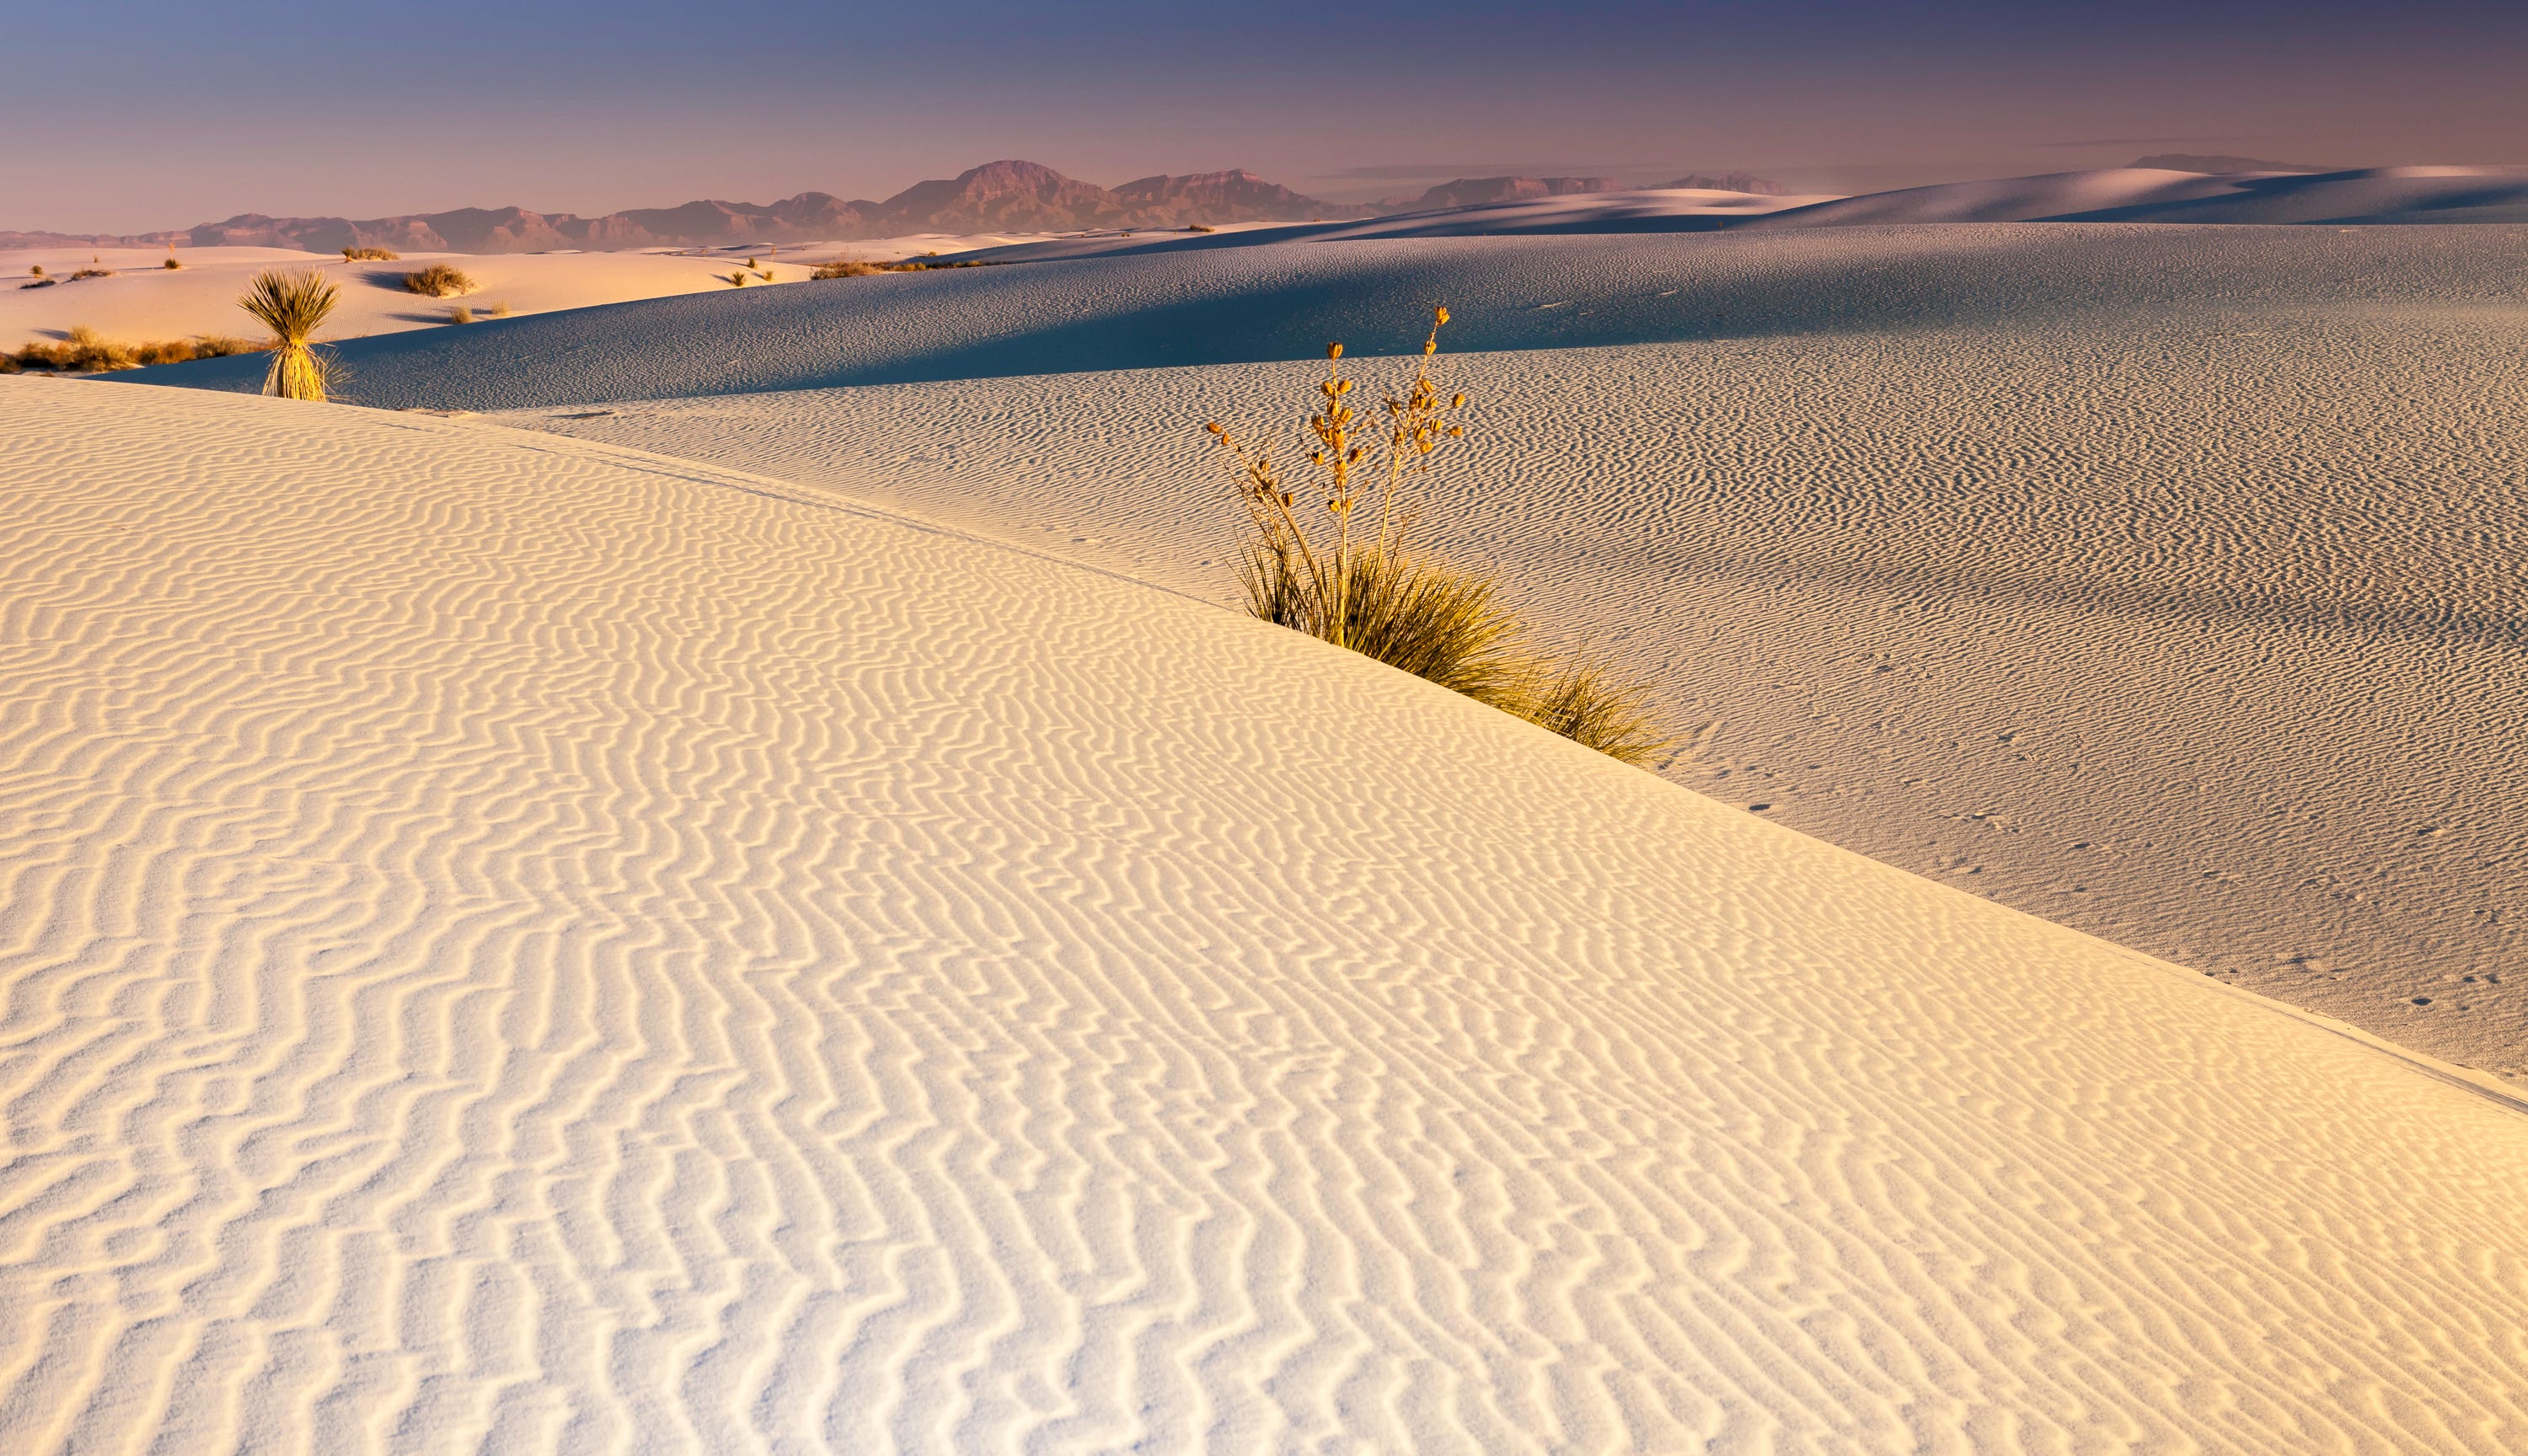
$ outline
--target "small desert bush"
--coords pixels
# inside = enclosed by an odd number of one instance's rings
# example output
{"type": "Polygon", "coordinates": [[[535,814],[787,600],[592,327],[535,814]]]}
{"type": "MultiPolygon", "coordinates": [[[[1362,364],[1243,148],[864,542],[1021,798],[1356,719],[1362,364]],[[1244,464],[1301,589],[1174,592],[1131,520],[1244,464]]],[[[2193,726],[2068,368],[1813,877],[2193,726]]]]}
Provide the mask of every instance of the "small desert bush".
{"type": "Polygon", "coordinates": [[[504,318],[509,317],[512,311],[511,306],[504,301],[495,301],[488,305],[486,311],[491,318],[504,318]]]}
{"type": "Polygon", "coordinates": [[[344,247],[342,252],[345,261],[400,261],[400,255],[394,250],[382,247],[344,247]]]}
{"type": "Polygon", "coordinates": [[[171,254],[162,264],[162,268],[166,271],[179,271],[184,267],[183,263],[171,254]]]}
{"type": "Polygon", "coordinates": [[[294,272],[271,270],[258,275],[238,301],[241,307],[272,331],[274,357],[265,379],[264,393],[296,399],[324,401],[336,371],[331,359],[312,348],[313,337],[339,301],[339,288],[312,268],[294,272]]]}
{"type": "Polygon", "coordinates": [[[470,276],[455,267],[443,263],[435,263],[405,275],[401,286],[407,292],[434,297],[458,296],[475,291],[479,286],[470,276]]]}
{"type": "Polygon", "coordinates": [[[0,354],[10,372],[33,369],[75,373],[108,372],[252,351],[256,346],[247,340],[221,336],[203,336],[186,339],[126,343],[106,338],[91,328],[81,326],[72,329],[64,339],[52,342],[33,341],[9,354],[0,354]]]}
{"type": "Polygon", "coordinates": [[[29,274],[33,277],[39,279],[45,277],[45,270],[40,264],[30,265],[29,274]]]}
{"type": "Polygon", "coordinates": [[[816,266],[811,273],[812,280],[816,281],[873,276],[890,270],[880,264],[857,260],[836,260],[825,264],[816,266]]]}
{"type": "Polygon", "coordinates": [[[1343,376],[1341,343],[1327,348],[1328,370],[1307,422],[1309,486],[1287,485],[1266,446],[1250,446],[1216,422],[1205,427],[1229,455],[1246,519],[1238,546],[1239,583],[1250,613],[1421,676],[1634,765],[1645,765],[1675,740],[1659,730],[1649,685],[1630,679],[1608,658],[1587,654],[1563,662],[1533,649],[1527,625],[1503,600],[1497,575],[1459,567],[1419,547],[1405,489],[1428,472],[1433,453],[1465,432],[1452,418],[1466,403],[1463,393],[1444,395],[1432,364],[1448,311],[1440,307],[1411,375],[1373,421],[1348,402],[1357,382],[1343,376]]]}
{"type": "Polygon", "coordinates": [[[469,325],[475,321],[475,316],[471,308],[463,305],[457,305],[450,308],[447,322],[451,325],[469,325]]]}
{"type": "Polygon", "coordinates": [[[725,276],[725,281],[735,287],[743,287],[753,281],[754,275],[744,270],[735,270],[729,275],[725,276]]]}
{"type": "Polygon", "coordinates": [[[87,267],[75,271],[70,277],[70,281],[75,282],[94,278],[114,277],[113,270],[97,267],[87,267]]]}
{"type": "Polygon", "coordinates": [[[1188,225],[1186,231],[1198,234],[1210,234],[1218,232],[1215,227],[1197,223],[1188,225]]]}

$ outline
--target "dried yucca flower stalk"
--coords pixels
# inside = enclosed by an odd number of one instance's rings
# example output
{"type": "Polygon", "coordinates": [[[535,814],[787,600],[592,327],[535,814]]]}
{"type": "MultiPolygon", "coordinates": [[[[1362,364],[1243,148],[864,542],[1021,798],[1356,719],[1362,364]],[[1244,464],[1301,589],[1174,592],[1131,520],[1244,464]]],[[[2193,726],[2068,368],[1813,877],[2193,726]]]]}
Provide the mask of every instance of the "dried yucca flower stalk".
{"type": "Polygon", "coordinates": [[[273,270],[257,275],[238,304],[274,333],[273,357],[262,391],[270,396],[324,401],[335,371],[330,360],[313,350],[311,339],[338,302],[340,289],[313,269],[292,272],[273,270]]]}

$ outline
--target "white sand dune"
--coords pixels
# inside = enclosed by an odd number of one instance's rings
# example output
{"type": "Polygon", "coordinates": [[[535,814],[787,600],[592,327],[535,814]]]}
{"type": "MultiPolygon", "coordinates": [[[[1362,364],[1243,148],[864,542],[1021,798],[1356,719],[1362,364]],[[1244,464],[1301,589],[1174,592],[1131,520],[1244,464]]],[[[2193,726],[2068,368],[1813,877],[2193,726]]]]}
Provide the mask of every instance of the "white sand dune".
{"type": "Polygon", "coordinates": [[[977,246],[956,255],[963,259],[996,262],[1035,262],[1065,258],[1246,246],[1278,242],[1545,234],[1710,232],[1738,219],[1833,200],[1831,195],[1788,196],[1698,189],[1645,189],[1620,192],[1554,196],[1385,216],[1363,221],[1291,224],[1249,224],[1199,234],[1184,231],[1124,233],[1016,241],[1000,246],[977,246]]]}
{"type": "Polygon", "coordinates": [[[2528,224],[2528,168],[2415,166],[2316,174],[2199,174],[2148,169],[2110,169],[1936,185],[1844,198],[1744,220],[1735,226],[1762,229],[1877,224],[2045,221],[2260,225],[2468,223],[2528,224]]]}
{"type": "Polygon", "coordinates": [[[2206,980],[1804,839],[1321,645],[1145,588],[738,473],[476,425],[211,394],[0,379],[0,549],[7,567],[0,1003],[0,1446],[51,1450],[839,1450],[2503,1452],[2528,1444],[2527,1118],[2516,1105],[2206,980]]]}
{"type": "MultiPolygon", "coordinates": [[[[89,327],[110,338],[135,342],[213,335],[259,337],[267,333],[236,304],[254,275],[272,267],[317,267],[341,285],[341,300],[322,338],[340,339],[448,327],[451,305],[464,304],[480,315],[497,302],[518,313],[543,313],[670,295],[730,289],[725,258],[638,252],[498,255],[411,254],[397,261],[346,263],[342,257],[279,249],[222,247],[178,249],[181,271],[162,269],[167,250],[76,248],[0,251],[0,351],[31,339],[59,338],[76,326],[89,327]],[[482,286],[464,297],[442,299],[412,294],[399,286],[403,275],[434,261],[450,262],[482,286]],[[90,264],[92,256],[113,275],[44,287],[25,287],[34,265],[60,280],[90,264]]],[[[806,279],[805,254],[795,267],[768,255],[776,281],[806,279]]]]}
{"type": "MultiPolygon", "coordinates": [[[[1748,338],[1839,336],[1967,326],[2035,329],[2083,318],[2126,331],[2275,309],[2517,304],[2516,234],[2503,228],[2314,233],[2303,230],[2001,225],[1838,230],[1758,234],[1414,238],[1197,250],[807,283],[731,296],[734,291],[348,342],[358,401],[386,407],[499,409],[793,389],[1307,358],[1338,337],[1361,354],[1418,349],[1431,301],[1456,309],[1452,350],[1494,351],[1748,338]]],[[[251,390],[261,387],[259,360],[199,361],[132,375],[138,382],[251,390]]]]}
{"type": "MultiPolygon", "coordinates": [[[[1234,353],[1252,337],[1305,359],[1328,338],[1401,342],[1416,324],[1403,299],[1448,298],[1458,342],[1545,341],[1671,327],[1684,342],[1451,356],[1476,431],[1435,487],[1440,540],[1502,566],[1519,598],[1567,633],[1625,648],[1665,677],[1665,703],[1709,739],[1670,777],[1859,852],[2509,1077],[2528,1076],[2528,801],[2516,747],[2528,716],[2528,289],[2507,229],[2311,231],[2057,226],[1839,231],[1712,238],[1500,239],[1256,250],[952,275],[629,309],[610,342],[603,328],[572,333],[513,359],[433,352],[397,375],[382,356],[362,386],[412,403],[713,387],[733,356],[780,378],[1141,360],[1190,345],[1234,353]],[[651,337],[643,308],[672,309],[675,326],[651,337]]],[[[986,378],[955,384],[560,405],[516,421],[786,478],[815,479],[1215,599],[1226,598],[1219,480],[1198,421],[1215,415],[1265,426],[1293,414],[1311,365],[986,378]]]]}

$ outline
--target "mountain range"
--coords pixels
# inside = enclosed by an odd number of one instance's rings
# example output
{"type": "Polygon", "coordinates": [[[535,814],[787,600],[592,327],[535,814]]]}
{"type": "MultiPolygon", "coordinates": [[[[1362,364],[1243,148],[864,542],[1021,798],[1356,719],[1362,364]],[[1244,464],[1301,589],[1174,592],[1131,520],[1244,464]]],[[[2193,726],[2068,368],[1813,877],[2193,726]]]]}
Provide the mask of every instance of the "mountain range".
{"type": "MultiPolygon", "coordinates": [[[[243,214],[185,230],[127,235],[0,232],[0,248],[53,246],[265,246],[330,252],[348,247],[382,247],[414,252],[510,253],[575,249],[600,250],[872,238],[927,234],[1030,233],[1356,218],[1387,211],[1423,210],[1617,188],[1605,178],[1501,178],[1456,180],[1397,205],[1338,204],[1311,198],[1242,169],[1184,176],[1152,176],[1108,188],[1068,177],[1038,163],[1012,160],[989,163],[949,180],[923,181],[883,201],[847,200],[815,190],[767,204],[700,200],[670,208],[635,209],[592,217],[518,208],[470,208],[362,220],[243,214]]],[[[1778,191],[1764,181],[1733,173],[1729,179],[1692,178],[1675,186],[1747,182],[1734,190],[1778,191]]]]}

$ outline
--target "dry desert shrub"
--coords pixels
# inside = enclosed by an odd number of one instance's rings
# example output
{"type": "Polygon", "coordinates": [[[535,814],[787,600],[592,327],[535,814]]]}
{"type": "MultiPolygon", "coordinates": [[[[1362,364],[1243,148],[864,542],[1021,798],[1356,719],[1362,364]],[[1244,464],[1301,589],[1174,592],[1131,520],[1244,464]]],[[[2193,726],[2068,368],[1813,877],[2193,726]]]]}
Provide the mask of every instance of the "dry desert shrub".
{"type": "Polygon", "coordinates": [[[401,286],[407,292],[441,298],[458,296],[475,291],[479,285],[468,275],[455,267],[443,263],[436,263],[404,275],[401,286]]]}
{"type": "Polygon", "coordinates": [[[909,273],[998,266],[998,262],[989,260],[926,261],[939,256],[935,251],[917,258],[905,259],[890,263],[838,259],[814,267],[810,276],[814,281],[873,276],[894,273],[909,273]]]}
{"type": "Polygon", "coordinates": [[[312,348],[312,338],[339,301],[339,288],[313,269],[292,272],[270,270],[258,275],[238,304],[273,332],[273,358],[262,392],[287,398],[324,401],[337,372],[332,361],[312,348]]]}
{"type": "Polygon", "coordinates": [[[253,351],[257,346],[247,340],[222,336],[202,336],[187,339],[127,343],[109,339],[86,325],[73,328],[64,339],[53,342],[31,341],[14,352],[0,355],[0,373],[33,369],[72,373],[109,372],[253,351]]]}
{"type": "Polygon", "coordinates": [[[166,271],[179,271],[184,267],[183,263],[171,254],[163,263],[162,268],[166,271]]]}
{"type": "Polygon", "coordinates": [[[349,246],[341,250],[345,261],[400,261],[400,255],[394,250],[382,247],[365,247],[349,246]]]}
{"type": "Polygon", "coordinates": [[[471,308],[463,305],[457,305],[450,308],[447,322],[451,325],[469,325],[474,322],[475,316],[471,308]]]}
{"type": "Polygon", "coordinates": [[[1375,421],[1348,403],[1356,383],[1342,374],[1342,343],[1327,346],[1328,370],[1307,422],[1309,486],[1286,484],[1266,445],[1249,445],[1216,421],[1205,428],[1228,453],[1246,520],[1239,544],[1239,580],[1251,614],[1418,675],[1632,764],[1645,765],[1675,740],[1658,727],[1648,685],[1633,681],[1606,658],[1586,653],[1559,662],[1534,650],[1525,623],[1502,601],[1497,575],[1454,565],[1418,547],[1406,488],[1429,470],[1433,453],[1465,432],[1452,418],[1467,402],[1463,393],[1444,394],[1432,365],[1448,311],[1441,307],[1401,394],[1387,396],[1375,421]]]}
{"type": "Polygon", "coordinates": [[[114,276],[113,270],[97,267],[87,267],[75,271],[70,277],[69,281],[74,282],[94,278],[104,278],[114,276]]]}
{"type": "Polygon", "coordinates": [[[511,306],[504,301],[496,301],[489,304],[485,311],[492,318],[504,318],[509,317],[512,311],[511,306]]]}

